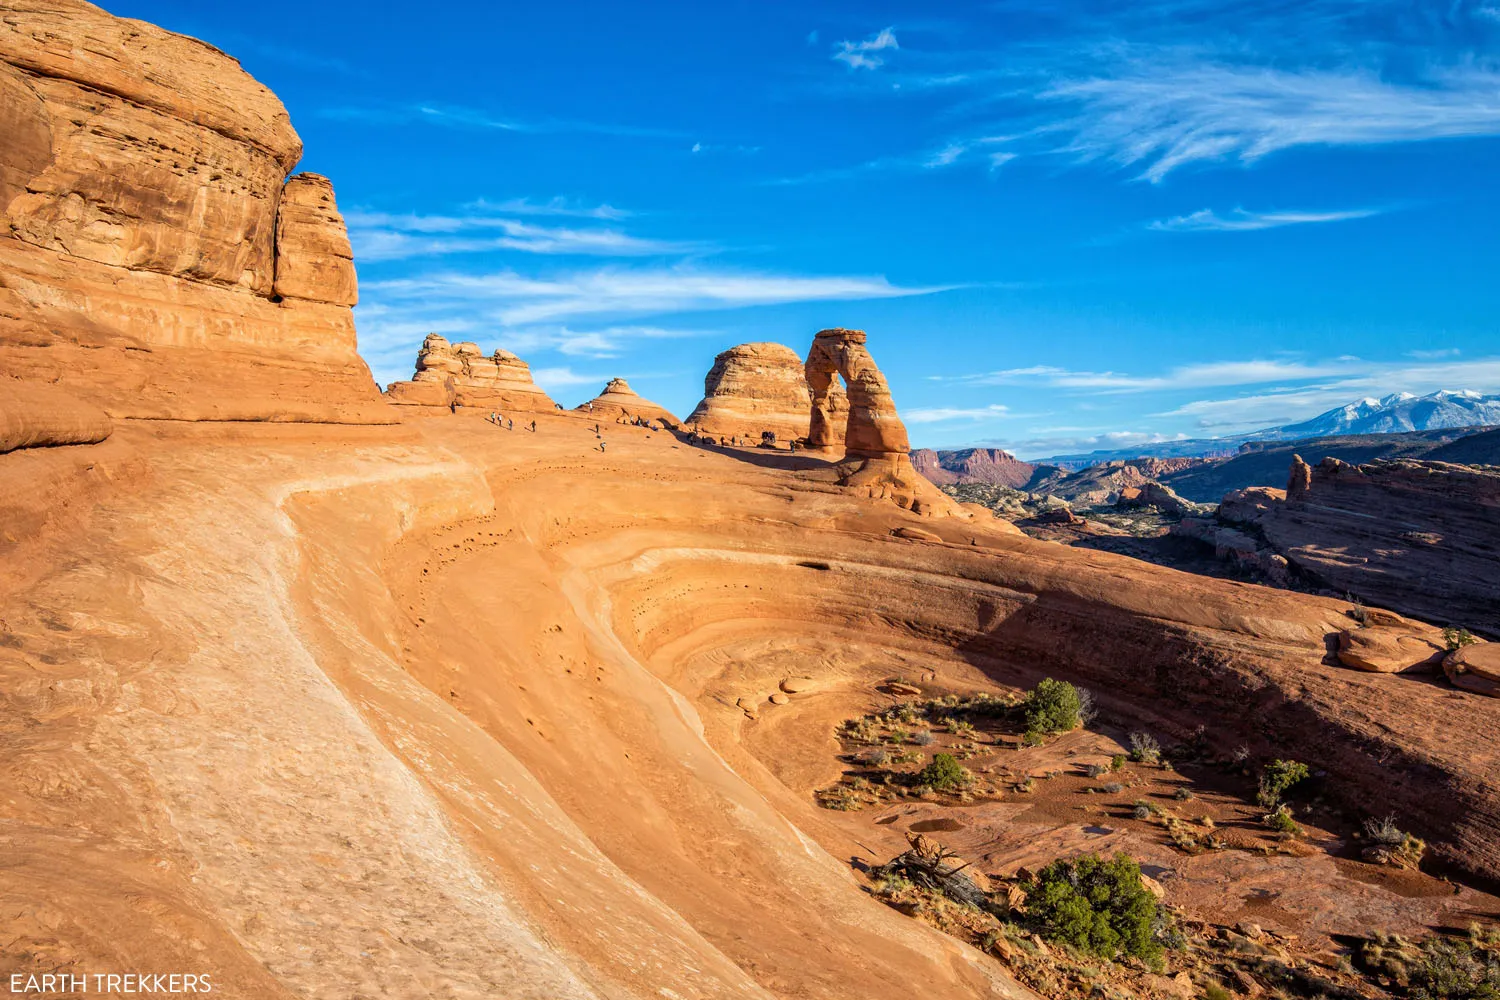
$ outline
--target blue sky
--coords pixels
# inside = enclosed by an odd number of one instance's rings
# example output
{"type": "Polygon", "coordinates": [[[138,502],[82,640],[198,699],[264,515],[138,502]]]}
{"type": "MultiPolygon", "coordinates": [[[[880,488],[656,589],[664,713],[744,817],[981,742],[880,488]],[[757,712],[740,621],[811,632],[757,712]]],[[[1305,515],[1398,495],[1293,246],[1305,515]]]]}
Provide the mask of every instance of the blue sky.
{"type": "Polygon", "coordinates": [[[693,408],[715,352],[747,340],[776,340],[804,350],[817,328],[863,327],[917,445],[1002,444],[1025,456],[1230,433],[1297,420],[1361,396],[1452,387],[1500,392],[1500,0],[1304,0],[928,3],[452,3],[426,10],[374,2],[301,5],[248,20],[232,5],[143,0],[110,7],[217,44],[282,97],[307,148],[300,168],[329,174],[351,229],[361,283],[360,347],[381,383],[407,377],[426,331],[519,352],[558,400],[575,405],[616,375],[681,415],[693,408]]]}

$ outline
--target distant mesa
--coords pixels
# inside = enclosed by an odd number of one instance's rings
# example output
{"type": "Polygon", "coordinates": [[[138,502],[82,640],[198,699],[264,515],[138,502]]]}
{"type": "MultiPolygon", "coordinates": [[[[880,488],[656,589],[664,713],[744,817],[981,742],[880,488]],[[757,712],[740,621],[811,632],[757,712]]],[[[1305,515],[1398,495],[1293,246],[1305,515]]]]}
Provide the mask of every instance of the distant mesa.
{"type": "Polygon", "coordinates": [[[980,483],[1024,489],[1041,466],[1018,460],[1014,455],[1000,449],[972,448],[953,451],[937,451],[929,449],[919,449],[911,453],[912,462],[917,471],[937,486],[980,483]]]}
{"type": "Polygon", "coordinates": [[[352,311],[358,288],[348,238],[328,179],[311,173],[288,177],[303,151],[283,104],[232,59],[212,47],[142,22],[123,20],[76,0],[17,6],[0,24],[0,323],[0,375],[47,384],[112,418],[381,423],[393,420],[357,350],[352,311]]]}
{"type": "Polygon", "coordinates": [[[474,342],[451,343],[441,335],[433,333],[426,337],[419,351],[412,380],[392,383],[387,387],[386,396],[390,402],[400,405],[451,408],[456,406],[514,412],[546,412],[556,410],[556,404],[533,380],[529,366],[513,353],[498,348],[487,357],[474,342]]]}
{"type": "Polygon", "coordinates": [[[598,419],[612,421],[637,417],[647,420],[659,421],[674,429],[680,423],[676,417],[663,407],[637,394],[624,378],[612,378],[601,393],[592,400],[578,406],[575,410],[598,419]]]}

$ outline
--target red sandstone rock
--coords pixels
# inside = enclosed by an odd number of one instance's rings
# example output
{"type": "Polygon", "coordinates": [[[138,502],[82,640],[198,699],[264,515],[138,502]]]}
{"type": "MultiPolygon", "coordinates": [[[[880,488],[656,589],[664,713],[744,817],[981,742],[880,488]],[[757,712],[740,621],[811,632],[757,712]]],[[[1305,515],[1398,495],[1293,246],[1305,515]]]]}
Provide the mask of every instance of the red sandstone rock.
{"type": "Polygon", "coordinates": [[[1337,658],[1343,665],[1357,669],[1381,673],[1435,672],[1444,657],[1445,651],[1430,628],[1425,636],[1412,630],[1382,627],[1341,630],[1337,638],[1337,658]]]}
{"type": "Polygon", "coordinates": [[[775,434],[778,441],[787,442],[807,438],[810,424],[811,401],[801,358],[790,348],[774,343],[751,343],[736,346],[719,354],[705,380],[704,397],[685,422],[689,427],[711,437],[739,437],[758,442],[765,431],[775,434]]]}
{"type": "Polygon", "coordinates": [[[121,20],[78,0],[8,2],[0,27],[0,332],[0,375],[53,383],[115,417],[382,422],[392,420],[355,348],[352,265],[327,260],[347,244],[326,182],[294,181],[286,218],[288,292],[273,299],[278,268],[275,234],[284,181],[302,149],[281,102],[229,57],[208,45],[138,22],[121,20]],[[314,186],[328,195],[328,211],[315,221],[299,215],[304,194],[314,186]]]}
{"type": "Polygon", "coordinates": [[[1462,647],[1449,653],[1443,661],[1443,668],[1446,675],[1455,686],[1465,690],[1493,697],[1500,697],[1500,643],[1481,643],[1462,647]]]}
{"type": "Polygon", "coordinates": [[[648,420],[659,421],[670,427],[676,427],[679,423],[675,416],[664,408],[638,395],[622,377],[611,380],[600,394],[591,401],[576,408],[580,412],[584,412],[598,419],[613,421],[619,418],[627,419],[638,417],[648,420]]]}
{"type": "Polygon", "coordinates": [[[1020,489],[1027,485],[1038,467],[1030,463],[1022,462],[1009,453],[999,449],[974,448],[957,451],[940,452],[929,449],[917,449],[910,456],[915,470],[937,486],[964,483],[988,483],[1020,489]]]}
{"type": "Polygon", "coordinates": [[[303,173],[290,178],[284,187],[277,217],[276,256],[274,291],[277,296],[299,298],[345,306],[356,306],[358,298],[353,256],[343,218],[338,212],[331,182],[319,174],[303,173]]]}
{"type": "Polygon", "coordinates": [[[447,407],[451,405],[508,412],[551,412],[557,406],[532,379],[529,366],[512,352],[498,349],[487,357],[472,341],[453,344],[434,332],[426,337],[418,354],[413,380],[389,384],[386,391],[387,399],[396,404],[447,407]]]}
{"type": "Polygon", "coordinates": [[[112,422],[102,410],[83,402],[51,385],[7,379],[0,381],[0,454],[23,448],[95,443],[105,440],[112,431],[112,422]]]}

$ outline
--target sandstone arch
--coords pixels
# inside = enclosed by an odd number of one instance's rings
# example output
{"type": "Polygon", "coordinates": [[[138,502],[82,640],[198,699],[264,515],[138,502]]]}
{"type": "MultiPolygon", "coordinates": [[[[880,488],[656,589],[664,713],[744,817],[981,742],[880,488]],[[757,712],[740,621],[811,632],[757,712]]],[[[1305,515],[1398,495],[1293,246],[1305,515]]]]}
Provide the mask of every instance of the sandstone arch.
{"type": "Polygon", "coordinates": [[[820,331],[815,337],[803,370],[811,396],[811,415],[809,441],[812,448],[835,448],[840,436],[836,421],[840,415],[836,404],[835,375],[842,377],[847,393],[847,429],[842,436],[847,458],[882,459],[907,456],[910,449],[906,430],[898,415],[886,380],[866,348],[867,335],[862,331],[836,328],[820,331]]]}

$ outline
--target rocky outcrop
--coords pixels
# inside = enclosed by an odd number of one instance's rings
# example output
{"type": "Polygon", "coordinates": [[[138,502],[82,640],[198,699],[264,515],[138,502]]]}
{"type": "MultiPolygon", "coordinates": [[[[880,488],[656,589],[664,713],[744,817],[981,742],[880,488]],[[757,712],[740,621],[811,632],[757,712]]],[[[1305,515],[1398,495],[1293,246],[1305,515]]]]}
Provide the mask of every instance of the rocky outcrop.
{"type": "Polygon", "coordinates": [[[973,448],[951,451],[937,451],[930,449],[919,449],[911,452],[911,460],[917,472],[937,486],[978,483],[1006,486],[1017,489],[1025,489],[1040,467],[1017,459],[1014,455],[999,449],[973,448]]]}
{"type": "Polygon", "coordinates": [[[391,420],[357,351],[352,313],[356,285],[347,242],[327,180],[308,174],[285,183],[303,148],[280,101],[227,56],[204,43],[106,13],[78,0],[23,0],[10,3],[0,25],[0,272],[0,375],[51,383],[116,417],[378,422],[391,420]]]}
{"type": "Polygon", "coordinates": [[[1124,487],[1115,502],[1116,509],[1133,510],[1150,508],[1169,516],[1177,517],[1202,516],[1212,512],[1212,508],[1184,500],[1168,487],[1154,481],[1148,481],[1140,486],[1124,487]]]}
{"type": "Polygon", "coordinates": [[[11,379],[0,380],[0,454],[24,448],[97,443],[106,439],[112,431],[112,421],[103,411],[50,385],[11,379]]]}
{"type": "MultiPolygon", "coordinates": [[[[1226,496],[1218,519],[1251,528],[1269,550],[1283,556],[1307,582],[1436,624],[1451,624],[1500,636],[1500,581],[1493,569],[1500,557],[1500,470],[1425,461],[1380,462],[1355,467],[1335,459],[1326,459],[1306,474],[1306,487],[1284,495],[1272,490],[1248,490],[1226,496]]],[[[1295,461],[1292,480],[1299,483],[1295,461]]]]}
{"type": "Polygon", "coordinates": [[[577,412],[582,412],[597,420],[624,421],[636,418],[661,422],[669,427],[676,427],[679,423],[676,417],[664,408],[642,397],[633,390],[624,378],[613,378],[598,396],[576,408],[577,412]]]}
{"type": "Polygon", "coordinates": [[[1311,468],[1300,455],[1293,454],[1286,490],[1286,499],[1291,500],[1300,500],[1304,498],[1310,489],[1312,472],[1311,468]]]}
{"type": "Polygon", "coordinates": [[[498,349],[488,356],[473,342],[452,343],[434,332],[426,337],[418,354],[413,380],[389,384],[385,393],[391,402],[403,405],[487,408],[501,412],[543,412],[557,409],[556,404],[532,379],[529,366],[512,352],[498,349]]]}
{"type": "Polygon", "coordinates": [[[277,297],[308,299],[352,307],[359,301],[352,251],[343,218],[338,212],[331,182],[319,174],[303,173],[290,178],[283,189],[277,218],[274,292],[277,297]]]}
{"type": "MultiPolygon", "coordinates": [[[[705,380],[703,399],[685,421],[690,428],[712,438],[735,437],[758,442],[765,433],[774,434],[778,442],[805,440],[809,433],[811,400],[802,360],[791,348],[775,343],[744,343],[718,354],[705,380]]],[[[847,414],[847,399],[841,407],[830,401],[830,410],[847,414]]]]}
{"type": "Polygon", "coordinates": [[[1493,697],[1500,697],[1500,643],[1481,643],[1463,646],[1449,653],[1442,663],[1446,675],[1455,686],[1465,690],[1493,697]]]}

